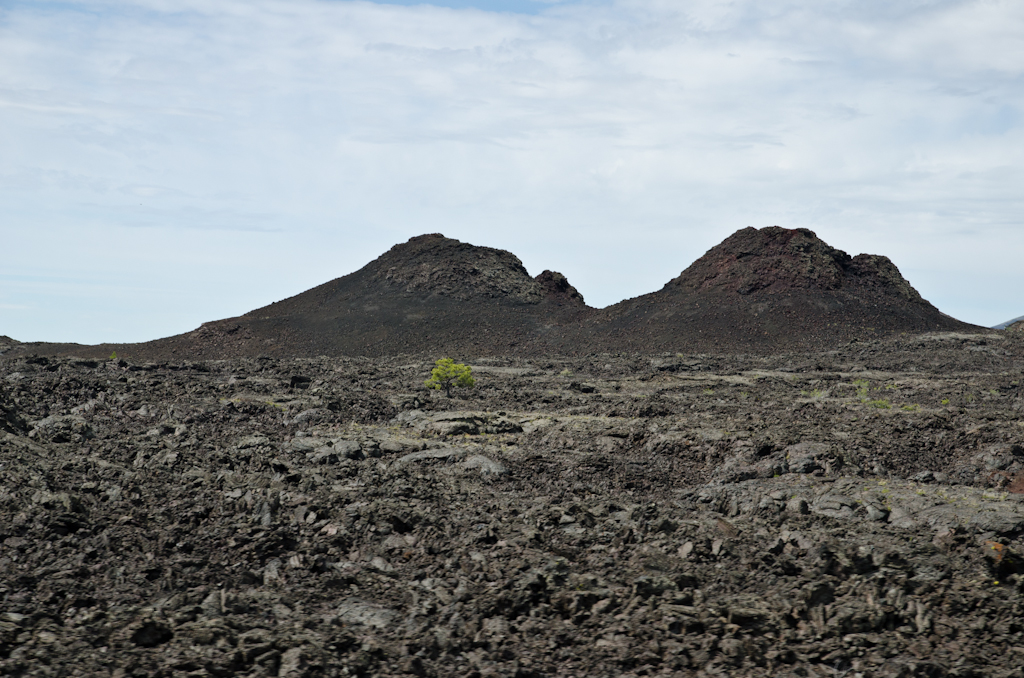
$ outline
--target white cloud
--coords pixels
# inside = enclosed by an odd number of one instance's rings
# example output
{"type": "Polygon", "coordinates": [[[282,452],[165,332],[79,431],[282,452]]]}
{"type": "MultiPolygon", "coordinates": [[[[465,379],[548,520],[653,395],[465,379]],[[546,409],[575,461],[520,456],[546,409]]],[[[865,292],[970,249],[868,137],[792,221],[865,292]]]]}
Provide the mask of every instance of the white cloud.
{"type": "MultiPolygon", "coordinates": [[[[943,271],[910,280],[945,311],[987,325],[1018,315],[1020,279],[1006,253],[1021,231],[1021,132],[1024,5],[989,1],[782,3],[628,0],[605,4],[559,3],[532,15],[360,2],[81,0],[75,3],[14,3],[0,17],[0,202],[7,216],[1,230],[25,249],[12,274],[64,267],[119,278],[122,289],[163,289],[167,323],[113,312],[93,327],[86,319],[61,336],[41,337],[32,322],[56,328],[67,305],[57,292],[31,320],[0,318],[27,337],[89,340],[154,338],[272,301],[359,267],[400,240],[427,231],[515,251],[535,274],[545,267],[561,269],[592,303],[601,305],[656,289],[726,235],[746,225],[806,226],[845,250],[890,254],[904,271],[943,271]],[[104,244],[85,260],[80,244],[95,240],[104,244]],[[960,280],[955,292],[935,281],[960,280]]],[[[95,304],[98,317],[117,307],[99,293],[75,304],[95,304]]]]}

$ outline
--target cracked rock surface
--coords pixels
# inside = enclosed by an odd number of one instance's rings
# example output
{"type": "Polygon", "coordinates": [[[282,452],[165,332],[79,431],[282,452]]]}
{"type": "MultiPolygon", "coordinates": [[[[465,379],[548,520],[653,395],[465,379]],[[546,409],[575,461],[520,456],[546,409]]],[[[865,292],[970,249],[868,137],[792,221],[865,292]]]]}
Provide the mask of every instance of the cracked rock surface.
{"type": "Polygon", "coordinates": [[[374,359],[245,360],[158,363],[22,356],[0,360],[0,675],[21,676],[1024,676],[1024,338],[1005,335],[940,334],[852,344],[834,352],[757,357],[666,354],[543,359],[469,358],[478,386],[449,399],[421,387],[435,356],[374,359]]]}

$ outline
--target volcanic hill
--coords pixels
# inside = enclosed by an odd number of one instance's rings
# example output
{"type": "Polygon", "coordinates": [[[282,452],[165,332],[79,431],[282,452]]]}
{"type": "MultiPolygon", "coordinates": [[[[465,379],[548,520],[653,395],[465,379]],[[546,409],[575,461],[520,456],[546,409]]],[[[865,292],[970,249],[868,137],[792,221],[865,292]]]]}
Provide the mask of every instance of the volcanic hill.
{"type": "Polygon", "coordinates": [[[1018,317],[995,326],[991,329],[997,329],[999,330],[1015,328],[1019,329],[1024,326],[1024,316],[1018,317]]]}
{"type": "Polygon", "coordinates": [[[806,349],[830,347],[857,338],[919,332],[978,329],[946,315],[921,297],[886,256],[862,254],[854,257],[823,242],[811,230],[774,227],[742,229],[712,249],[657,292],[621,302],[606,309],[590,333],[609,337],[602,340],[628,350],[653,351],[678,350],[714,352],[761,351],[783,348],[806,349]]]}
{"type": "Polygon", "coordinates": [[[295,356],[340,355],[380,356],[453,349],[463,354],[564,352],[565,333],[581,315],[592,311],[563,275],[549,270],[531,278],[519,259],[507,251],[472,245],[430,233],[397,245],[362,269],[292,297],[234,318],[205,324],[196,331],[150,344],[156,351],[220,358],[254,355],[295,356]]]}
{"type": "Polygon", "coordinates": [[[781,350],[822,350],[856,339],[919,332],[981,329],[946,316],[920,296],[887,257],[863,254],[853,257],[824,243],[811,230],[774,227],[741,229],[700,258],[660,290],[601,309],[590,308],[562,274],[548,270],[532,278],[519,259],[507,251],[470,245],[436,234],[419,236],[396,246],[360,270],[239,317],[206,323],[192,332],[143,344],[90,346],[21,344],[14,351],[75,354],[85,357],[106,357],[111,351],[151,359],[215,359],[250,356],[307,357],[323,355],[380,356],[423,353],[468,356],[499,355],[572,355],[608,352],[771,352],[781,350]]]}

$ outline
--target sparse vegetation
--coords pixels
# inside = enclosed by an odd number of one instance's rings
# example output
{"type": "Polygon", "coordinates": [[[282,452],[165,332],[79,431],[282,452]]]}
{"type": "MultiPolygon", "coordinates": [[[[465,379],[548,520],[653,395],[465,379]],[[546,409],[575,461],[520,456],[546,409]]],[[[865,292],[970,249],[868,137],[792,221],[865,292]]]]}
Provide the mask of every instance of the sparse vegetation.
{"type": "Polygon", "coordinates": [[[868,400],[868,394],[870,383],[866,380],[861,380],[854,380],[853,384],[856,388],[857,397],[863,401],[868,400]]]}
{"type": "Polygon", "coordinates": [[[451,397],[451,387],[471,388],[475,386],[475,380],[472,376],[470,367],[464,364],[456,363],[450,357],[437,360],[429,378],[423,383],[428,389],[439,390],[445,390],[446,396],[451,397]]]}

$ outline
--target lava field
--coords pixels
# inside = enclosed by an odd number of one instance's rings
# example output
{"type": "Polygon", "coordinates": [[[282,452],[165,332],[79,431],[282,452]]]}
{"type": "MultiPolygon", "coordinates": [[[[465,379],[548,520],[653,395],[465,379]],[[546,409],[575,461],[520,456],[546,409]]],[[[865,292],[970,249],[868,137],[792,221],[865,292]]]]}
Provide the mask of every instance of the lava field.
{"type": "Polygon", "coordinates": [[[33,355],[17,349],[0,357],[0,676],[503,676],[513,677],[626,676],[1024,676],[1024,334],[946,332],[856,341],[828,351],[750,355],[597,353],[572,357],[452,357],[471,365],[478,384],[447,397],[422,386],[437,355],[156,361],[33,355]]]}

